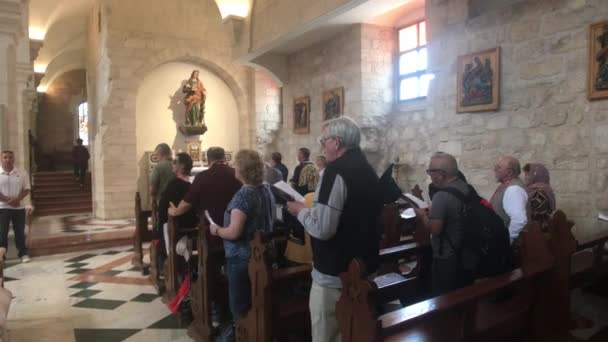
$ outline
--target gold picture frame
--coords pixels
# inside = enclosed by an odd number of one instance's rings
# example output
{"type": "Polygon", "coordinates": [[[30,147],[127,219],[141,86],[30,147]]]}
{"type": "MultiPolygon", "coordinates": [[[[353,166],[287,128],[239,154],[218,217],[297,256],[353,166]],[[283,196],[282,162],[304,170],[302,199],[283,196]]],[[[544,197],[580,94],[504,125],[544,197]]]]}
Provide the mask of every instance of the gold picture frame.
{"type": "Polygon", "coordinates": [[[332,89],[323,92],[323,119],[324,121],[339,117],[344,115],[344,87],[340,87],[332,89]]]}
{"type": "Polygon", "coordinates": [[[596,100],[608,98],[608,20],[590,25],[589,34],[588,74],[587,87],[588,100],[596,100]]]}
{"type": "Polygon", "coordinates": [[[494,48],[458,57],[457,64],[457,98],[456,111],[459,113],[468,112],[495,111],[499,109],[500,79],[500,47],[494,48]]]}
{"type": "Polygon", "coordinates": [[[294,110],[293,114],[294,124],[294,134],[306,134],[310,132],[310,98],[308,95],[303,97],[299,97],[294,99],[294,110]]]}
{"type": "Polygon", "coordinates": [[[197,140],[193,141],[188,141],[186,142],[187,148],[187,152],[190,156],[193,162],[201,162],[201,141],[197,140]]]}

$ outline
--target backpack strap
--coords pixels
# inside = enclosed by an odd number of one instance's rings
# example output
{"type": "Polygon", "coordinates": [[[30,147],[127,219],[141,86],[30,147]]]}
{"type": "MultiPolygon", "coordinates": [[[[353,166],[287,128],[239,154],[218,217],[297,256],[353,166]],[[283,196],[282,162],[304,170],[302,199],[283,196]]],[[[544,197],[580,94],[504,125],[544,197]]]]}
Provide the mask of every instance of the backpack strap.
{"type": "Polygon", "coordinates": [[[464,203],[466,203],[468,202],[468,198],[466,197],[464,193],[457,189],[452,187],[444,187],[446,188],[442,188],[438,189],[438,192],[446,192],[454,196],[464,203]]]}
{"type": "MultiPolygon", "coordinates": [[[[465,204],[467,203],[467,198],[464,193],[457,189],[452,187],[446,187],[444,188],[440,188],[436,191],[439,192],[446,192],[453,195],[454,196],[465,204]]],[[[454,246],[451,240],[447,234],[443,232],[439,235],[441,240],[446,240],[453,251],[458,254],[460,251],[460,249],[457,250],[454,246]]],[[[439,253],[442,254],[443,252],[443,243],[441,243],[439,253]]]]}

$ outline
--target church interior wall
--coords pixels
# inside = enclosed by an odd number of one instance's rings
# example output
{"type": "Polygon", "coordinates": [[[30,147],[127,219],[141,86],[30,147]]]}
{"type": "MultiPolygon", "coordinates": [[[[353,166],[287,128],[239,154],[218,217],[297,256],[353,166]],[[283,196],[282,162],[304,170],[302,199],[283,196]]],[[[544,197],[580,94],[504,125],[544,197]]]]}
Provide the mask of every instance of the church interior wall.
{"type": "Polygon", "coordinates": [[[485,4],[481,2],[461,0],[427,1],[420,17],[403,20],[401,24],[425,18],[428,24],[429,54],[428,69],[435,76],[426,99],[399,104],[393,98],[396,30],[372,25],[356,25],[355,34],[340,44],[335,43],[350,33],[345,33],[289,55],[289,80],[283,87],[283,125],[277,133],[272,146],[282,153],[290,169],[294,168],[297,147],[308,146],[316,156],[319,152],[318,138],[322,121],[320,96],[323,90],[336,86],[345,86],[345,112],[361,123],[363,135],[362,147],[379,172],[399,157],[399,183],[404,190],[416,184],[425,185],[430,181],[425,173],[431,153],[441,150],[454,154],[468,179],[485,197],[490,197],[497,185],[494,179],[493,168],[496,158],[501,155],[515,155],[524,164],[528,162],[543,162],[549,168],[558,199],[558,206],[577,222],[575,234],[593,233],[598,209],[608,208],[608,101],[589,101],[586,96],[588,31],[590,24],[603,20],[608,16],[608,6],[601,0],[577,1],[534,1],[485,4]],[[456,62],[458,56],[497,47],[501,47],[500,104],[497,112],[456,114],[456,62]],[[300,96],[311,96],[311,129],[308,135],[293,135],[293,99],[300,96]],[[329,65],[340,65],[335,70],[329,65]]]}
{"type": "Polygon", "coordinates": [[[37,141],[41,148],[42,152],[49,154],[58,152],[60,153],[69,154],[74,143],[75,133],[77,131],[76,120],[78,113],[78,107],[81,103],[86,101],[86,73],[84,69],[79,69],[66,72],[57,77],[50,85],[44,95],[42,95],[39,104],[39,112],[37,116],[37,141]]]}
{"type": "Polygon", "coordinates": [[[588,30],[590,24],[605,19],[608,14],[608,8],[604,1],[534,1],[486,4],[454,0],[443,2],[427,2],[426,15],[429,31],[429,69],[435,76],[425,101],[404,106],[390,115],[386,129],[385,162],[391,161],[398,156],[403,164],[400,183],[405,190],[416,184],[425,184],[429,181],[425,173],[429,156],[438,149],[456,155],[464,173],[481,194],[489,198],[497,185],[494,179],[493,168],[496,158],[501,155],[514,155],[524,164],[528,162],[543,162],[551,172],[553,186],[557,194],[558,207],[576,221],[575,234],[587,234],[593,231],[598,209],[607,207],[608,191],[606,149],[608,101],[589,101],[586,95],[588,30]],[[499,111],[493,112],[456,114],[456,56],[497,47],[501,47],[501,90],[499,111]],[[475,3],[483,8],[474,8],[475,3]]]}
{"type": "Polygon", "coordinates": [[[323,91],[344,86],[345,102],[344,106],[346,113],[354,117],[360,117],[362,113],[361,91],[361,25],[352,25],[344,31],[325,41],[293,53],[288,57],[289,77],[288,83],[284,85],[282,95],[283,124],[281,129],[277,132],[275,146],[283,154],[283,161],[292,171],[297,163],[296,159],[298,147],[308,147],[311,151],[313,157],[321,153],[318,139],[321,133],[321,124],[323,120],[322,105],[323,91]],[[294,99],[306,96],[310,97],[310,132],[306,134],[294,134],[294,99]]]}

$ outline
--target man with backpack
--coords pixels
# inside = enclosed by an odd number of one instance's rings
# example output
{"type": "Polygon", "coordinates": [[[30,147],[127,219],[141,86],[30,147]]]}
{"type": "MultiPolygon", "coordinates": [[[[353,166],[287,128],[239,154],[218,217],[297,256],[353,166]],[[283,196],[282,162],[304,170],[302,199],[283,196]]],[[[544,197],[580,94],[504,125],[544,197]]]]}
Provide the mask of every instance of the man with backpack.
{"type": "Polygon", "coordinates": [[[450,153],[438,152],[431,157],[429,167],[426,172],[430,176],[432,183],[438,190],[434,195],[430,212],[418,208],[416,212],[432,235],[431,244],[433,252],[432,273],[432,290],[434,295],[440,295],[471,284],[473,280],[473,273],[469,270],[465,270],[461,256],[465,224],[463,215],[465,207],[465,203],[453,194],[442,189],[452,188],[466,196],[469,192],[469,185],[458,177],[458,167],[456,159],[450,153]]]}

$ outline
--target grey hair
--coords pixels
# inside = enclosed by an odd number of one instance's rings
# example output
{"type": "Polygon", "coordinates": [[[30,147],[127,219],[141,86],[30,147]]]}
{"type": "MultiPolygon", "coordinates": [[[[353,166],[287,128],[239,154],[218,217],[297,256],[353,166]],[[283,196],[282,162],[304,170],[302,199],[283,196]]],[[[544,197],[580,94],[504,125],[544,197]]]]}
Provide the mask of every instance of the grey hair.
{"type": "Polygon", "coordinates": [[[322,127],[326,129],[328,133],[328,136],[334,136],[340,138],[341,145],[347,149],[350,149],[359,147],[361,138],[361,134],[359,125],[352,119],[343,115],[342,117],[337,118],[326,121],[323,123],[322,127]]]}
{"type": "Polygon", "coordinates": [[[447,176],[458,176],[458,171],[459,173],[457,161],[454,156],[448,153],[442,152],[441,151],[433,154],[432,159],[436,159],[440,161],[439,165],[443,171],[445,171],[447,176]]]}
{"type": "Polygon", "coordinates": [[[504,156],[504,159],[507,163],[508,168],[512,171],[514,176],[519,176],[521,173],[521,166],[519,160],[512,156],[504,156]]]}

